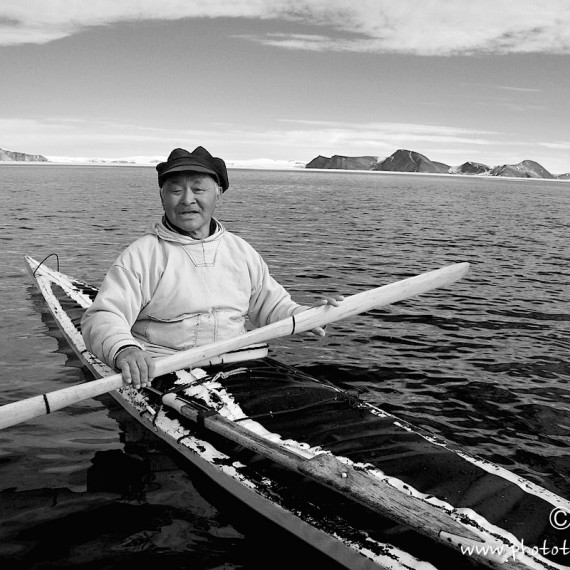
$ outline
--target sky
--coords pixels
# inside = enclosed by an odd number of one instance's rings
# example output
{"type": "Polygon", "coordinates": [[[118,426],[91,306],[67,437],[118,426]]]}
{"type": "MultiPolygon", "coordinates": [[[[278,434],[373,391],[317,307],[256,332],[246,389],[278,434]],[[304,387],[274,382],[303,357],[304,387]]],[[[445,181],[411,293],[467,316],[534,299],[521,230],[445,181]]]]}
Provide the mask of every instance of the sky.
{"type": "Polygon", "coordinates": [[[308,162],[319,155],[387,157],[399,149],[413,150],[454,167],[470,160],[493,166],[535,160],[554,174],[570,172],[570,2],[566,0],[10,0],[0,0],[0,148],[50,157],[151,158],[164,159],[176,146],[190,150],[200,145],[229,162],[263,160],[308,162]]]}

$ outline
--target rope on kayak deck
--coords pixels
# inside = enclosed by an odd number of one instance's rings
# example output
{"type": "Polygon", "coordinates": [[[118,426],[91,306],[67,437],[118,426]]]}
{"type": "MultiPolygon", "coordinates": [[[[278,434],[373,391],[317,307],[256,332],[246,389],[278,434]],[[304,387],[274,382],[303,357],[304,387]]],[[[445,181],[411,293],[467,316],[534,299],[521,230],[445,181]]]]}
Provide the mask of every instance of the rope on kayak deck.
{"type": "Polygon", "coordinates": [[[59,257],[57,253],[52,253],[48,255],[41,261],[33,272],[32,274],[34,277],[39,268],[43,265],[46,260],[53,256],[55,256],[57,261],[57,271],[60,272],[60,268],[59,257]]]}

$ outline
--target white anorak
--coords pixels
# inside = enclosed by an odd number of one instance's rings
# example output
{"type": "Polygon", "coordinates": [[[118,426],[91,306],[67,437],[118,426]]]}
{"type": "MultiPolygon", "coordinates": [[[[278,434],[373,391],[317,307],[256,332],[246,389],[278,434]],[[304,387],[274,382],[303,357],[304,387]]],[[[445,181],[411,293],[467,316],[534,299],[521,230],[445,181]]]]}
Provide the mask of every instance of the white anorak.
{"type": "Polygon", "coordinates": [[[181,350],[235,337],[246,332],[246,315],[255,327],[263,326],[307,309],[291,300],[290,294],[269,274],[268,267],[258,252],[242,238],[226,230],[215,219],[216,231],[209,237],[199,240],[171,231],[161,222],[155,223],[145,235],[134,242],[121,253],[108,272],[94,302],[84,314],[81,325],[83,335],[87,348],[106,363],[113,366],[117,351],[128,345],[135,345],[146,350],[153,356],[165,356],[181,350]]]}

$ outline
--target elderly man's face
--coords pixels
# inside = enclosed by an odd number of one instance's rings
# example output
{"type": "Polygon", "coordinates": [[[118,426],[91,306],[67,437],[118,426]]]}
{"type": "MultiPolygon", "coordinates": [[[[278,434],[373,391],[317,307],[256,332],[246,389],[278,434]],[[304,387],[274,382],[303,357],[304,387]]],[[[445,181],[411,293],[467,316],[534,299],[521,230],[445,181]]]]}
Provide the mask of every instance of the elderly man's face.
{"type": "Polygon", "coordinates": [[[213,178],[207,175],[195,173],[180,173],[167,178],[161,189],[161,200],[166,215],[171,222],[179,228],[187,232],[196,239],[202,239],[208,236],[210,232],[210,223],[216,207],[221,197],[221,190],[213,178]]]}

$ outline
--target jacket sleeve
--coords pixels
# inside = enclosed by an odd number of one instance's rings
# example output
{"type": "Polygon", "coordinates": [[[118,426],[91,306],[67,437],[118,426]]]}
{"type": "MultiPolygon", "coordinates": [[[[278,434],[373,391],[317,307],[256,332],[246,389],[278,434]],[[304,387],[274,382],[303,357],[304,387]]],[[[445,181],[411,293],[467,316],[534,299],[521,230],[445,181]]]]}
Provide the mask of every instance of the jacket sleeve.
{"type": "Polygon", "coordinates": [[[141,344],[131,335],[131,327],[137,318],[143,304],[140,282],[132,272],[120,265],[114,264],[109,270],[93,303],[84,314],[81,324],[82,334],[87,348],[100,359],[114,368],[114,360],[118,350],[127,345],[133,345],[143,348],[141,344]]]}
{"type": "Polygon", "coordinates": [[[278,321],[305,310],[309,308],[301,305],[293,301],[290,295],[285,288],[281,285],[270,275],[269,270],[265,262],[256,251],[257,261],[256,259],[257,271],[252,273],[257,276],[253,283],[248,315],[250,320],[255,327],[260,327],[278,321]]]}

